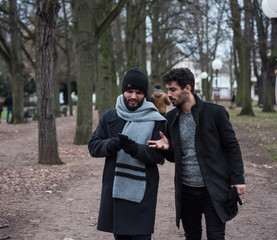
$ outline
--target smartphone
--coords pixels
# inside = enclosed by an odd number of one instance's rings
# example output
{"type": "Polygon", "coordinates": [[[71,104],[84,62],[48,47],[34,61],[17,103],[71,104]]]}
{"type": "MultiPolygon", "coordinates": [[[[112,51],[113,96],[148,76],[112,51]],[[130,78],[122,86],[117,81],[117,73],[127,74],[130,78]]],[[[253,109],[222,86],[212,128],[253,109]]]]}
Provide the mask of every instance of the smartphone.
{"type": "Polygon", "coordinates": [[[118,133],[118,137],[122,140],[128,141],[129,139],[129,137],[128,136],[121,133],[118,133]]]}

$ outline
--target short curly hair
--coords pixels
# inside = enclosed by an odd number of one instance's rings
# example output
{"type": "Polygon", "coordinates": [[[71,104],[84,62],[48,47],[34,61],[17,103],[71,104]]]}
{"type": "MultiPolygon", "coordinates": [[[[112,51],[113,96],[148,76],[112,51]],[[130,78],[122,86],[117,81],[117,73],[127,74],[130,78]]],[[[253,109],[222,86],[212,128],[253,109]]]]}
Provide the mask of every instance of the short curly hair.
{"type": "Polygon", "coordinates": [[[188,85],[192,86],[191,87],[191,93],[194,93],[195,79],[193,73],[187,68],[173,68],[162,76],[163,83],[165,84],[169,84],[174,81],[176,81],[181,88],[182,89],[183,89],[188,85]]]}

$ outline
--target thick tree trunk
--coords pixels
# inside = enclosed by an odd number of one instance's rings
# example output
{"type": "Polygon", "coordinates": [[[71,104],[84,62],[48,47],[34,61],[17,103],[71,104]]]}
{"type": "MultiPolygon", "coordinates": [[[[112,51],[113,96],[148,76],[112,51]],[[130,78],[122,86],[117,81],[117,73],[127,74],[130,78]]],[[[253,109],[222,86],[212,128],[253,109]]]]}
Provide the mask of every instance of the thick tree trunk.
{"type": "Polygon", "coordinates": [[[76,14],[78,25],[77,35],[76,39],[77,53],[77,89],[78,93],[77,112],[77,124],[75,132],[74,143],[78,145],[87,144],[91,136],[92,122],[92,104],[93,82],[93,75],[95,68],[96,45],[93,28],[93,5],[92,1],[88,0],[81,0],[76,3],[77,10],[76,14]]]}
{"type": "Polygon", "coordinates": [[[137,45],[136,43],[137,51],[136,49],[137,55],[136,62],[135,66],[139,67],[141,69],[146,73],[147,72],[146,65],[146,25],[145,21],[146,17],[146,1],[140,1],[140,8],[141,8],[138,21],[138,26],[137,30],[136,39],[137,45]]]}
{"type": "Polygon", "coordinates": [[[276,57],[271,57],[268,62],[267,66],[267,70],[265,74],[263,75],[265,76],[264,83],[263,88],[264,86],[264,91],[263,108],[263,112],[274,112],[274,105],[273,107],[274,96],[272,92],[273,88],[274,90],[273,80],[275,79],[274,68],[275,70],[276,61],[276,57]]]}
{"type": "Polygon", "coordinates": [[[22,75],[23,69],[21,58],[21,51],[20,34],[18,21],[17,8],[17,0],[9,0],[10,10],[10,18],[11,38],[11,42],[12,46],[11,49],[11,53],[10,70],[12,82],[13,92],[13,112],[12,123],[24,123],[24,83],[22,75]]]}
{"type": "Polygon", "coordinates": [[[58,74],[59,68],[60,70],[60,64],[61,66],[57,52],[57,48],[55,45],[54,52],[55,50],[54,59],[54,68],[53,70],[55,74],[54,75],[54,107],[55,117],[61,117],[60,100],[59,96],[60,94],[60,78],[58,74]]]}
{"type": "Polygon", "coordinates": [[[245,13],[244,22],[245,27],[244,28],[244,33],[239,36],[243,36],[240,40],[242,44],[240,50],[242,54],[241,53],[239,61],[240,59],[239,65],[240,63],[240,68],[242,84],[242,109],[240,113],[240,115],[249,115],[254,116],[254,113],[252,108],[251,91],[251,58],[250,54],[251,50],[249,39],[251,39],[251,22],[250,3],[246,0],[244,0],[245,13]]]}
{"type": "Polygon", "coordinates": [[[136,66],[137,62],[136,60],[137,54],[137,42],[136,40],[137,30],[139,26],[139,20],[138,22],[141,6],[137,4],[136,5],[136,1],[128,1],[126,5],[127,12],[126,29],[125,28],[126,38],[125,42],[126,46],[126,65],[127,69],[129,69],[133,67],[138,67],[140,66],[136,66]]]}
{"type": "Polygon", "coordinates": [[[263,112],[274,112],[274,101],[275,97],[274,93],[275,85],[275,71],[277,64],[276,60],[277,56],[277,18],[273,18],[271,21],[272,25],[271,42],[271,56],[269,60],[267,65],[266,78],[264,82],[264,97],[263,108],[263,112]]]}
{"type": "Polygon", "coordinates": [[[109,12],[97,23],[95,18],[98,10],[95,6],[99,4],[99,1],[82,0],[77,1],[71,1],[74,7],[73,12],[74,17],[73,22],[78,25],[75,29],[74,34],[76,34],[75,38],[77,61],[77,87],[78,95],[77,116],[77,120],[74,140],[74,144],[87,144],[91,136],[92,130],[92,107],[93,81],[94,73],[96,72],[97,60],[97,45],[101,36],[107,29],[115,18],[120,12],[127,0],[119,0],[115,7],[109,12]]]}
{"type": "MultiPolygon", "coordinates": [[[[113,46],[113,37],[111,33],[111,26],[106,31],[101,38],[99,42],[99,56],[98,60],[99,64],[99,74],[98,81],[96,85],[97,93],[96,98],[99,115],[100,118],[106,110],[116,107],[115,106],[116,99],[118,95],[118,88],[116,83],[116,79],[115,60],[113,46]]],[[[111,0],[103,0],[101,9],[103,12],[102,17],[108,11],[109,11],[112,5],[110,3],[111,0]]]]}
{"type": "Polygon", "coordinates": [[[230,3],[232,15],[232,25],[234,33],[234,43],[236,50],[237,48],[239,63],[239,74],[240,78],[238,84],[238,88],[239,86],[242,96],[242,109],[239,115],[249,115],[253,116],[254,114],[252,107],[251,98],[251,77],[250,56],[250,48],[248,43],[250,27],[250,13],[248,4],[246,0],[244,0],[244,7],[246,8],[245,12],[245,16],[244,23],[245,21],[244,35],[240,26],[241,21],[240,10],[239,5],[237,0],[230,0],[230,3]]]}
{"type": "Polygon", "coordinates": [[[37,83],[38,103],[37,107],[38,117],[39,156],[38,162],[44,164],[61,164],[62,162],[59,157],[58,152],[58,146],[56,134],[56,127],[54,109],[54,84],[53,80],[54,66],[54,56],[55,34],[55,29],[56,21],[60,7],[58,0],[45,0],[41,1],[37,0],[38,10],[37,8],[36,42],[36,75],[37,83]]]}

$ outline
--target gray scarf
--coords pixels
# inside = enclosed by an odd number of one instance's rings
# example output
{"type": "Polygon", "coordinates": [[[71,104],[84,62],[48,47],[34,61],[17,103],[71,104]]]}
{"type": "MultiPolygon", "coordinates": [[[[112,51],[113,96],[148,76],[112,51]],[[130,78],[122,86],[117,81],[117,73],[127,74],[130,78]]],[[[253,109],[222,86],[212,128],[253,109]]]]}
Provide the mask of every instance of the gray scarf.
{"type": "MultiPolygon", "coordinates": [[[[134,202],[140,203],[144,197],[146,186],[146,175],[145,164],[141,161],[131,157],[130,155],[125,153],[124,150],[120,150],[117,154],[117,157],[113,190],[113,198],[118,198],[123,199],[134,202]]],[[[119,95],[117,99],[116,108],[118,116],[127,121],[123,129],[122,133],[126,135],[133,140],[140,144],[146,144],[147,140],[151,139],[154,126],[156,121],[165,121],[165,118],[162,117],[152,102],[148,102],[144,99],[143,105],[134,111],[129,111],[126,107],[123,95],[119,95]]]]}

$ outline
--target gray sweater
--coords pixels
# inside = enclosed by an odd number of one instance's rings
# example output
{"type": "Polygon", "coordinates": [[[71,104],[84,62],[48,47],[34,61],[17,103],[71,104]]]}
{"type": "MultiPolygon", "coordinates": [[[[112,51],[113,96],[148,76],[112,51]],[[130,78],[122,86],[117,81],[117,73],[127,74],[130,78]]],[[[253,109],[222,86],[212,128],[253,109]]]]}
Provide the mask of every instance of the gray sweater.
{"type": "Polygon", "coordinates": [[[204,187],[205,185],[200,169],[196,154],[195,147],[195,133],[196,125],[193,118],[192,114],[181,114],[179,124],[181,143],[182,157],[181,161],[182,167],[182,184],[192,187],[204,187]]]}

